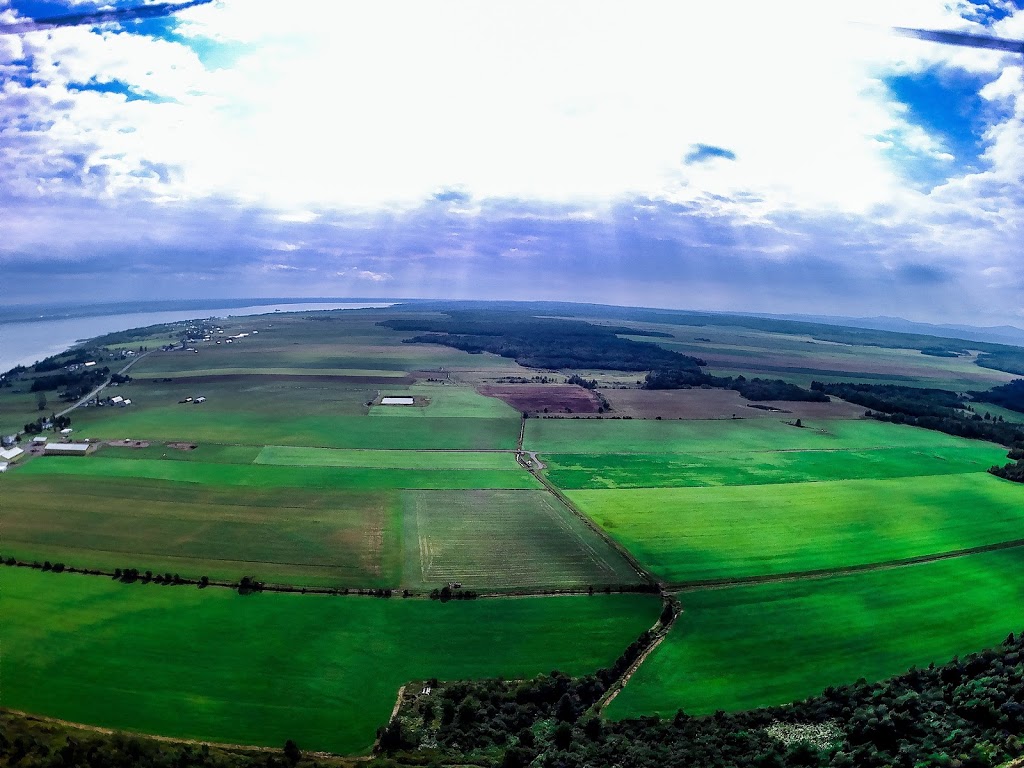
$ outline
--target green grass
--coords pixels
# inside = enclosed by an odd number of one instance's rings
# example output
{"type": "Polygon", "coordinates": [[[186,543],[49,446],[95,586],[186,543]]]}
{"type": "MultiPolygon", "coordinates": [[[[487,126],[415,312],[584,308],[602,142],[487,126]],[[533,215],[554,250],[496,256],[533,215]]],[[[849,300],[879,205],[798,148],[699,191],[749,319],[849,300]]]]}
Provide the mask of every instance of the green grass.
{"type": "Polygon", "coordinates": [[[288,466],[362,467],[384,469],[500,470],[520,470],[519,465],[513,453],[453,451],[363,450],[328,449],[281,446],[265,446],[255,459],[255,463],[288,466]]]}
{"type": "Polygon", "coordinates": [[[605,453],[610,454],[635,453],[694,453],[752,451],[904,448],[959,447],[978,443],[919,428],[893,425],[867,420],[806,420],[802,429],[772,419],[705,420],[665,421],[597,419],[529,419],[526,424],[524,447],[547,454],[605,453]]]}
{"type": "Polygon", "coordinates": [[[349,377],[366,378],[401,378],[407,374],[401,370],[393,370],[350,368],[304,368],[252,367],[250,359],[249,364],[223,368],[191,367],[184,366],[167,371],[151,370],[144,375],[135,373],[134,368],[131,373],[133,377],[142,380],[166,377],[172,372],[178,375],[193,378],[245,375],[250,376],[329,376],[343,378],[349,377]]]}
{"type": "Polygon", "coordinates": [[[303,749],[363,754],[371,746],[376,728],[387,721],[399,687],[410,680],[531,676],[554,669],[581,675],[611,662],[658,614],[660,602],[648,596],[608,596],[455,602],[268,594],[243,597],[226,590],[115,584],[106,579],[0,569],[0,594],[5,618],[0,627],[3,658],[4,706],[78,722],[177,737],[280,747],[290,737],[303,749]]]}
{"type": "Polygon", "coordinates": [[[19,476],[66,476],[164,480],[221,487],[286,488],[290,487],[332,490],[442,489],[508,488],[513,489],[533,489],[541,486],[527,471],[514,465],[512,469],[406,469],[368,468],[357,466],[301,466],[265,464],[254,465],[139,459],[115,458],[101,455],[86,457],[47,456],[33,460],[19,471],[19,476]]]}
{"type": "Polygon", "coordinates": [[[983,442],[955,447],[904,448],[894,449],[729,452],[650,454],[544,454],[548,478],[562,489],[580,489],[754,485],[809,482],[846,479],[873,479],[975,473],[1005,462],[1006,450],[983,442]]]}
{"type": "Polygon", "coordinates": [[[828,686],[852,683],[862,677],[878,681],[916,666],[946,662],[953,656],[1000,644],[1009,632],[1019,632],[1024,624],[1024,551],[1007,550],[901,568],[827,579],[701,591],[681,595],[684,611],[666,641],[648,658],[606,712],[612,719],[659,713],[668,716],[681,707],[692,715],[781,704],[815,694],[828,686]]]}
{"type": "Polygon", "coordinates": [[[546,491],[479,491],[410,491],[403,494],[404,514],[405,578],[410,585],[430,587],[456,580],[468,588],[520,588],[579,587],[638,583],[638,576],[618,553],[546,491]]]}
{"type": "Polygon", "coordinates": [[[674,583],[832,568],[912,557],[1024,538],[1024,487],[983,473],[880,480],[857,480],[763,486],[569,491],[570,498],[659,577],[674,583]]]}

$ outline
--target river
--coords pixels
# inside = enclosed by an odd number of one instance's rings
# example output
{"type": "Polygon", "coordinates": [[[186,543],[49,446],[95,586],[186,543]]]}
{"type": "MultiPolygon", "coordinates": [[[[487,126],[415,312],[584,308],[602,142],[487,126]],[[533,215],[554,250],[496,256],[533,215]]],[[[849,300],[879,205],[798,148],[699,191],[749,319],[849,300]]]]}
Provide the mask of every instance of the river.
{"type": "Polygon", "coordinates": [[[80,341],[116,331],[178,321],[216,317],[257,315],[275,312],[294,312],[316,310],[377,308],[390,306],[390,303],[362,303],[310,302],[309,303],[255,304],[248,306],[206,309],[166,310],[150,312],[131,312],[58,319],[43,317],[38,320],[0,323],[0,374],[18,365],[28,365],[65,350],[80,341]]]}

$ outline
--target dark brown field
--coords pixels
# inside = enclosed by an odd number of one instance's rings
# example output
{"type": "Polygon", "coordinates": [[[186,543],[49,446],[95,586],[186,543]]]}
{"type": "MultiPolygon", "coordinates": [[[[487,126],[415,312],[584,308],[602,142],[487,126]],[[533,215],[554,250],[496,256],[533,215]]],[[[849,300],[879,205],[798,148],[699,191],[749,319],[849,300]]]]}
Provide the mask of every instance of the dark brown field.
{"type": "Polygon", "coordinates": [[[601,403],[596,394],[579,386],[564,384],[556,385],[534,384],[510,384],[508,385],[482,385],[477,390],[483,395],[499,398],[520,412],[537,413],[569,413],[588,414],[597,413],[601,403]]]}

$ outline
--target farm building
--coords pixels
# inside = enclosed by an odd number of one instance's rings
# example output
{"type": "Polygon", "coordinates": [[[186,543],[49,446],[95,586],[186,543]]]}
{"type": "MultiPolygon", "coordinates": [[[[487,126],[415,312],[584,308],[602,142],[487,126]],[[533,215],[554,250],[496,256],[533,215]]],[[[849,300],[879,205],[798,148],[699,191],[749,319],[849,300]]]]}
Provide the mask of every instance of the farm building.
{"type": "Polygon", "coordinates": [[[73,432],[73,428],[65,428],[61,430],[60,429],[60,434],[65,436],[69,435],[73,432]]]}
{"type": "Polygon", "coordinates": [[[48,439],[46,436],[37,436],[32,438],[32,443],[36,445],[45,444],[48,439]]]}
{"type": "Polygon", "coordinates": [[[6,462],[0,462],[0,473],[2,473],[6,472],[8,467],[8,463],[6,462]]]}
{"type": "Polygon", "coordinates": [[[15,459],[25,452],[18,446],[14,446],[10,448],[0,450],[0,460],[9,462],[15,459]]]}
{"type": "Polygon", "coordinates": [[[414,405],[414,397],[407,397],[391,396],[389,397],[382,397],[381,401],[381,405],[414,405]]]}
{"type": "Polygon", "coordinates": [[[110,399],[112,404],[117,405],[123,404],[124,400],[124,398],[120,396],[115,396],[110,399]]]}
{"type": "Polygon", "coordinates": [[[46,445],[45,451],[47,455],[85,455],[90,446],[88,443],[52,443],[46,445]]]}
{"type": "Polygon", "coordinates": [[[205,396],[200,396],[196,398],[195,397],[194,403],[202,403],[206,401],[206,400],[205,396]]]}
{"type": "Polygon", "coordinates": [[[8,448],[16,444],[16,435],[7,435],[0,438],[0,445],[4,448],[8,448]]]}

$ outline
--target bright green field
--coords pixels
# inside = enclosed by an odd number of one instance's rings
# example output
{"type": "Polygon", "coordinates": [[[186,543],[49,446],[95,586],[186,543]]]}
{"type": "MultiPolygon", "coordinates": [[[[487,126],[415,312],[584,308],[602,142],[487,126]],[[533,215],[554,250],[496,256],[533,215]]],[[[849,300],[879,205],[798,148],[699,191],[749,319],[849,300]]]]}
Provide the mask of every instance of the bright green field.
{"type": "Polygon", "coordinates": [[[945,662],[955,655],[997,645],[1010,633],[1024,628],[1024,551],[1015,549],[836,578],[701,591],[681,595],[684,611],[667,640],[647,659],[606,712],[614,719],[656,713],[670,714],[681,708],[693,714],[779,704],[816,694],[828,686],[851,683],[862,677],[877,681],[912,667],[945,662]]]}
{"type": "Polygon", "coordinates": [[[985,443],[964,441],[964,446],[892,449],[780,451],[649,454],[544,454],[543,459],[547,465],[547,477],[562,489],[640,488],[777,484],[849,479],[875,479],[971,473],[987,470],[991,465],[1005,463],[1006,449],[985,443]]]}
{"type": "Polygon", "coordinates": [[[545,454],[701,453],[716,452],[843,449],[960,447],[977,443],[937,432],[867,420],[840,420],[806,421],[803,429],[768,419],[662,421],[597,419],[531,419],[526,422],[524,447],[545,454]]]}
{"type": "Polygon", "coordinates": [[[499,470],[521,470],[513,453],[453,451],[354,450],[313,448],[282,446],[265,446],[254,459],[256,464],[291,466],[357,467],[387,469],[499,470]]]}
{"type": "Polygon", "coordinates": [[[421,588],[457,580],[468,588],[529,588],[602,586],[639,583],[640,579],[623,557],[552,495],[544,491],[411,491],[403,494],[405,565],[405,583],[421,588]]]}
{"type": "Polygon", "coordinates": [[[19,471],[18,476],[69,476],[165,480],[214,486],[281,487],[346,490],[511,488],[516,489],[540,488],[539,484],[529,473],[513,464],[512,469],[469,469],[454,471],[449,468],[425,469],[405,469],[367,468],[356,466],[279,466],[272,464],[251,465],[146,459],[109,458],[101,455],[84,457],[45,456],[28,463],[19,471]]]}
{"type": "Polygon", "coordinates": [[[579,675],[608,664],[659,614],[660,602],[647,596],[604,596],[456,602],[267,594],[243,597],[227,590],[114,584],[106,579],[41,573],[4,567],[0,573],[3,706],[85,723],[150,733],[223,742],[279,746],[291,737],[302,749],[357,753],[369,750],[377,727],[386,723],[399,687],[408,681],[436,676],[443,679],[526,677],[556,669],[579,675]]]}
{"type": "Polygon", "coordinates": [[[1024,487],[983,473],[879,480],[859,480],[762,486],[568,491],[570,498],[659,577],[673,583],[832,568],[899,559],[1024,538],[1024,487]]]}
{"type": "Polygon", "coordinates": [[[514,419],[517,427],[521,415],[510,406],[499,399],[482,395],[470,388],[451,385],[431,384],[418,384],[407,388],[382,387],[381,394],[387,396],[408,396],[429,398],[429,403],[425,406],[374,406],[370,412],[370,416],[399,417],[403,418],[416,417],[449,417],[504,418],[514,419]]]}

